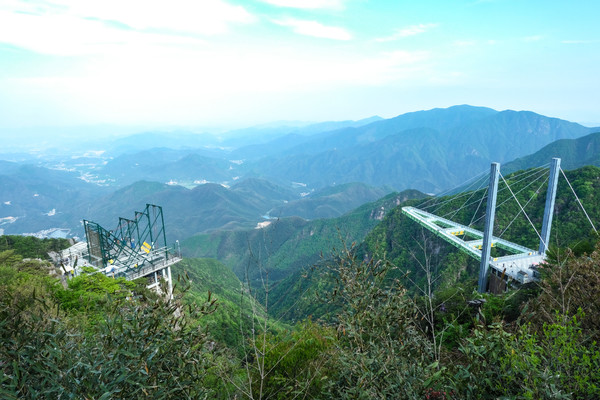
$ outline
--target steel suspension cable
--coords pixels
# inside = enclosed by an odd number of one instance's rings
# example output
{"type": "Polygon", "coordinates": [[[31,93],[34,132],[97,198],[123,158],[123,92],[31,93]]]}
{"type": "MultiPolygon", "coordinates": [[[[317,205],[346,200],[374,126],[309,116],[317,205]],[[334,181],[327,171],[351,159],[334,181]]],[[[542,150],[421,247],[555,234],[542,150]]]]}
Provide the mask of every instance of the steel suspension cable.
{"type": "MultiPolygon", "coordinates": [[[[466,207],[470,205],[471,204],[467,204],[475,195],[482,187],[485,183],[485,182],[486,181],[482,180],[478,188],[472,191],[471,193],[472,193],[470,197],[466,200],[460,208],[458,208],[453,212],[447,213],[444,217],[448,216],[449,214],[448,219],[452,219],[459,211],[466,207]]],[[[484,194],[485,196],[485,192],[484,190],[484,194]]]]}
{"type": "Polygon", "coordinates": [[[513,197],[519,206],[521,210],[540,239],[542,242],[543,240],[541,236],[530,219],[528,215],[523,208],[518,200],[510,187],[501,173],[499,173],[499,174],[503,181],[506,185],[513,197]]]}
{"type": "MultiPolygon", "coordinates": [[[[467,200],[459,207],[451,210],[440,216],[450,219],[454,217],[457,213],[463,209],[468,207],[477,202],[477,200],[470,202],[469,201],[479,192],[483,189],[482,186],[485,186],[485,180],[482,180],[478,188],[472,191],[471,194],[467,200]]],[[[487,188],[483,191],[484,195],[487,189],[487,188]]]]}
{"type": "Polygon", "coordinates": [[[489,189],[490,188],[486,188],[483,194],[475,211],[468,226],[471,227],[473,223],[473,221],[479,210],[483,201],[486,196],[489,189]]]}
{"type": "MultiPolygon", "coordinates": [[[[455,187],[448,189],[420,204],[419,207],[423,209],[433,207],[439,203],[435,203],[431,205],[425,205],[428,203],[437,200],[441,197],[443,197],[448,194],[467,183],[473,181],[467,188],[467,189],[479,180],[483,177],[489,172],[483,171],[468,179],[465,183],[455,187]]],[[[465,195],[466,189],[465,189],[460,196],[465,195]]]]}
{"type": "MultiPolygon", "coordinates": [[[[532,199],[538,195],[541,189],[545,182],[543,180],[538,188],[530,198],[527,202],[524,207],[526,207],[530,203],[532,199]]],[[[503,237],[502,236],[509,228],[518,217],[521,213],[521,211],[520,210],[506,227],[499,235],[499,237],[503,237]]]]}
{"type": "MultiPolygon", "coordinates": [[[[541,171],[536,178],[516,192],[516,194],[518,194],[529,187],[530,186],[538,180],[542,178],[545,178],[546,174],[547,171],[541,171]]],[[[503,205],[508,202],[512,198],[508,197],[503,201],[497,205],[497,209],[503,205]]],[[[484,218],[485,214],[475,220],[473,223],[477,223],[479,221],[483,218],[484,218]]],[[[499,192],[506,190],[506,188],[502,188],[499,192]]],[[[514,183],[518,183],[521,181],[518,181],[514,183]]]]}
{"type": "MultiPolygon", "coordinates": [[[[528,172],[527,176],[525,176],[519,180],[516,181],[512,184],[517,184],[523,181],[531,178],[531,176],[537,174],[537,176],[532,181],[532,182],[520,189],[517,194],[528,187],[532,184],[536,182],[541,176],[545,176],[546,172],[544,169],[535,168],[528,172]]],[[[506,187],[503,187],[498,190],[498,193],[501,193],[506,190],[506,187]]],[[[525,173],[523,173],[514,176],[519,177],[525,175],[525,173]]],[[[497,208],[504,204],[507,200],[498,205],[497,208]]],[[[483,216],[474,221],[476,222],[482,218],[483,216]]],[[[470,203],[473,204],[475,203],[470,203]]]]}
{"type": "Polygon", "coordinates": [[[551,163],[547,163],[540,166],[534,167],[526,170],[520,171],[515,172],[511,177],[511,179],[514,179],[522,176],[523,175],[527,175],[531,173],[531,172],[535,172],[539,170],[544,170],[549,168],[550,164],[551,163]]]}
{"type": "MultiPolygon", "coordinates": [[[[546,171],[542,170],[538,171],[534,171],[539,175],[534,179],[527,185],[522,188],[518,191],[516,192],[517,194],[527,188],[538,180],[546,175],[546,171]]],[[[479,220],[485,216],[486,215],[483,215],[474,221],[473,222],[474,215],[469,225],[470,226],[474,223],[478,222],[479,220]]],[[[504,204],[509,200],[510,200],[510,197],[509,197],[497,206],[498,207],[502,206],[504,204]]],[[[533,173],[528,176],[514,183],[519,183],[526,179],[531,177],[533,173]]],[[[498,192],[498,193],[502,193],[507,188],[503,187],[498,192]]],[[[478,207],[479,208],[481,204],[481,201],[478,207]]],[[[467,204],[470,205],[475,203],[470,203],[472,204],[467,204]]],[[[520,176],[524,174],[520,174],[519,176],[520,176]]],[[[487,187],[486,190],[487,192],[487,187]]]]}
{"type": "Polygon", "coordinates": [[[573,188],[561,167],[560,169],[562,173],[562,174],[567,182],[575,197],[580,206],[594,230],[595,233],[598,234],[598,232],[595,227],[584,207],[573,188]]]}
{"type": "MultiPolygon", "coordinates": [[[[547,173],[547,169],[543,167],[538,167],[516,175],[510,177],[513,181],[513,186],[527,180],[532,179],[532,176],[537,175],[537,177],[533,178],[534,183],[541,175],[545,175],[547,173]],[[518,178],[521,177],[521,179],[515,180],[515,178],[518,178]]],[[[506,190],[506,187],[502,187],[504,188],[499,189],[499,194],[500,193],[506,190]]]]}
{"type": "MultiPolygon", "coordinates": [[[[471,192],[465,192],[467,191],[463,192],[459,195],[453,196],[448,196],[448,198],[440,203],[434,204],[434,206],[438,206],[431,212],[435,214],[439,210],[440,210],[442,206],[446,205],[448,203],[456,201],[459,199],[468,195],[472,196],[471,192]]],[[[483,178],[487,178],[484,176],[480,178],[481,182],[480,184],[479,182],[479,188],[474,191],[478,191],[485,182],[485,179],[481,179],[483,178]]],[[[476,183],[477,181],[473,182],[476,183]]]]}
{"type": "MultiPolygon", "coordinates": [[[[455,210],[450,211],[443,215],[440,216],[451,219],[455,215],[461,210],[476,203],[479,203],[476,212],[472,217],[469,226],[472,224],[477,212],[478,211],[487,192],[488,187],[486,187],[482,197],[479,201],[475,201],[471,203],[467,203],[475,194],[475,192],[479,191],[486,182],[482,180],[478,189],[477,188],[462,206],[455,210]]],[[[541,176],[545,175],[546,171],[544,167],[537,167],[532,169],[522,172],[513,176],[513,178],[522,178],[514,182],[514,185],[526,180],[531,179],[532,176],[537,175],[530,184],[521,189],[518,193],[537,181],[541,176]]],[[[448,199],[438,205],[440,206],[431,213],[435,214],[441,207],[441,206],[462,196],[461,196],[448,199]]],[[[498,193],[502,193],[506,188],[506,187],[499,189],[498,193]]],[[[482,218],[480,217],[477,221],[482,218]]]]}

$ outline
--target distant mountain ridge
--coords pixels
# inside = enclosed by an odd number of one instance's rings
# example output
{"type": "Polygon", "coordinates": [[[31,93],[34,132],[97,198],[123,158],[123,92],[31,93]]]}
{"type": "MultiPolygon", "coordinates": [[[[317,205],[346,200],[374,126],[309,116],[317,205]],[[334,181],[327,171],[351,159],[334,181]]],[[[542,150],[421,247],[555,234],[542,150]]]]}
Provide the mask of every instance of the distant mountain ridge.
{"type": "Polygon", "coordinates": [[[599,131],[577,139],[564,139],[555,141],[534,153],[517,159],[504,165],[503,170],[510,172],[534,167],[546,164],[550,160],[555,157],[561,158],[561,168],[565,170],[570,170],[579,168],[587,165],[591,165],[600,167],[600,128],[599,131]]]}
{"type": "Polygon", "coordinates": [[[206,143],[213,148],[150,149],[122,155],[97,168],[98,179],[109,179],[119,187],[140,180],[151,180],[181,184],[189,187],[199,183],[211,182],[232,185],[237,180],[254,177],[272,181],[281,186],[291,186],[293,181],[306,185],[309,190],[353,182],[360,182],[373,186],[388,186],[396,190],[413,188],[430,193],[436,193],[458,185],[486,168],[490,162],[506,162],[532,153],[555,140],[577,138],[592,133],[593,129],[578,124],[525,111],[497,111],[489,108],[461,105],[447,108],[407,113],[388,119],[373,118],[359,121],[346,121],[297,126],[271,126],[243,129],[232,133],[219,143],[224,147],[216,148],[213,141],[206,143]],[[244,138],[244,134],[257,136],[244,138]]]}
{"type": "Polygon", "coordinates": [[[0,228],[4,229],[6,233],[31,233],[50,228],[60,228],[73,229],[79,227],[82,213],[107,192],[106,188],[82,181],[77,173],[66,171],[55,170],[29,165],[7,164],[8,168],[3,168],[0,172],[0,228]]]}
{"type": "MultiPolygon", "coordinates": [[[[17,162],[0,161],[0,228],[9,233],[21,233],[59,227],[80,231],[83,217],[112,227],[118,216],[128,216],[148,202],[164,206],[166,215],[172,215],[173,233],[181,239],[197,233],[220,229],[251,229],[268,217],[300,216],[305,219],[336,217],[363,203],[373,201],[394,190],[414,188],[426,193],[435,193],[458,185],[480,172],[486,171],[492,161],[506,163],[535,152],[556,140],[581,138],[599,130],[525,111],[498,111],[488,108],[462,105],[447,108],[407,113],[386,120],[376,117],[358,121],[276,124],[250,128],[219,137],[180,131],[170,138],[164,133],[140,133],[105,144],[108,150],[80,148],[72,157],[62,152],[13,157],[17,162]],[[255,132],[257,137],[242,137],[249,132],[255,132]],[[100,187],[88,182],[97,182],[110,186],[100,187]],[[22,163],[36,163],[35,168],[22,163]]],[[[597,163],[597,146],[593,138],[566,151],[578,161],[573,167],[597,163]]],[[[563,144],[557,142],[550,152],[559,151],[563,144]]],[[[540,163],[546,164],[549,158],[545,152],[540,163]]],[[[563,161],[563,168],[569,168],[568,161],[563,161]]]]}
{"type": "Polygon", "coordinates": [[[503,162],[529,154],[558,139],[575,138],[591,133],[592,129],[574,123],[529,112],[505,111],[500,112],[489,109],[465,105],[406,114],[390,119],[376,122],[357,128],[347,128],[316,137],[312,140],[287,150],[279,158],[267,158],[259,161],[253,169],[259,176],[278,179],[285,177],[316,187],[355,181],[364,182],[373,185],[388,185],[398,190],[413,188],[428,192],[436,192],[455,186],[484,169],[493,161],[503,162]]]}
{"type": "MultiPolygon", "coordinates": [[[[265,220],[266,213],[278,207],[293,210],[297,201],[302,201],[295,192],[262,179],[249,178],[227,188],[219,184],[208,183],[189,189],[179,186],[146,181],[140,181],[120,189],[107,196],[98,199],[86,212],[82,217],[99,223],[109,230],[118,222],[118,217],[132,217],[135,210],[142,208],[147,202],[162,206],[166,221],[167,236],[173,240],[184,239],[196,234],[222,230],[252,229],[265,220]]],[[[305,218],[310,219],[318,218],[321,209],[328,209],[328,217],[337,217],[351,210],[358,203],[362,204],[378,199],[390,191],[369,187],[363,184],[352,184],[337,189],[336,196],[328,196],[326,191],[322,195],[317,193],[311,197],[315,208],[311,210],[306,210],[305,218]],[[356,194],[356,187],[361,187],[361,195],[356,194]]]]}
{"type": "Polygon", "coordinates": [[[375,201],[364,204],[353,210],[335,218],[319,219],[308,221],[298,217],[278,218],[262,229],[251,229],[228,231],[223,230],[203,233],[184,240],[181,244],[185,257],[205,257],[218,259],[234,271],[240,279],[249,279],[252,285],[260,275],[262,269],[269,272],[269,280],[274,282],[287,277],[294,272],[318,262],[324,254],[327,257],[333,248],[338,248],[344,242],[361,241],[369,231],[381,221],[388,212],[406,200],[422,198],[424,194],[414,190],[398,193],[391,193],[375,201]]]}
{"type": "Polygon", "coordinates": [[[362,183],[349,183],[325,188],[293,202],[289,202],[274,208],[270,211],[270,216],[278,218],[292,216],[298,216],[306,219],[329,218],[337,217],[354,208],[366,203],[383,197],[391,191],[383,188],[375,188],[362,183]]]}

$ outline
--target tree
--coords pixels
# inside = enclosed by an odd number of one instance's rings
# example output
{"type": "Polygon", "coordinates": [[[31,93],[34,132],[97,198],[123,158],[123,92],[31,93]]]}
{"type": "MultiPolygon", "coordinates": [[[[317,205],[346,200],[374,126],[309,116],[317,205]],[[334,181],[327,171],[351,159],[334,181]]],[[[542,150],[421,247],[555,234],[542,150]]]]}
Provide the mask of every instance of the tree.
{"type": "Polygon", "coordinates": [[[328,395],[334,398],[382,399],[387,398],[416,398],[422,396],[426,389],[434,385],[440,373],[430,342],[421,335],[414,321],[415,307],[398,279],[389,279],[388,274],[393,270],[393,266],[385,260],[358,260],[353,247],[344,247],[339,253],[334,264],[330,265],[330,272],[336,283],[329,300],[341,306],[336,322],[338,339],[336,343],[335,372],[330,383],[328,395]]]}
{"type": "Polygon", "coordinates": [[[564,324],[577,314],[580,309],[583,313],[583,317],[580,321],[582,331],[586,340],[600,342],[600,242],[591,253],[577,256],[569,249],[555,249],[553,254],[541,268],[542,276],[540,283],[541,293],[539,297],[530,301],[527,310],[530,318],[540,330],[544,323],[555,323],[564,324]]]}
{"type": "Polygon", "coordinates": [[[105,300],[93,311],[103,316],[90,325],[85,315],[86,307],[75,314],[71,308],[63,309],[55,293],[62,289],[57,280],[28,270],[18,270],[19,261],[15,264],[6,263],[7,257],[3,257],[5,265],[0,267],[0,395],[4,399],[53,398],[124,399],[147,398],[161,399],[213,397],[219,382],[214,380],[212,369],[219,358],[219,353],[206,332],[190,324],[213,310],[216,304],[210,301],[199,307],[191,306],[184,308],[180,301],[186,287],[172,300],[162,298],[154,301],[142,298],[121,298],[105,294],[105,300]]]}

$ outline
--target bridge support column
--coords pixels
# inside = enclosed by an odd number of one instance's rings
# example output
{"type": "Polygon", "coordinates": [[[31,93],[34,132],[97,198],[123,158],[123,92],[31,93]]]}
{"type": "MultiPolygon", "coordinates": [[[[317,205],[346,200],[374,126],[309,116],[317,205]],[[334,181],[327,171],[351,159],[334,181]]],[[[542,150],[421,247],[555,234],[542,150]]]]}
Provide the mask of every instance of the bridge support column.
{"type": "Polygon", "coordinates": [[[560,158],[553,158],[550,170],[546,200],[543,220],[541,236],[539,248],[539,253],[543,255],[547,251],[550,238],[550,234],[554,209],[557,186],[560,168],[560,158]]]}
{"type": "Polygon", "coordinates": [[[479,293],[483,293],[486,291],[491,249],[496,203],[500,164],[498,163],[491,163],[490,178],[488,190],[488,196],[486,212],[486,216],[483,240],[481,260],[478,284],[478,289],[479,293]]]}
{"type": "Polygon", "coordinates": [[[172,277],[171,268],[169,265],[167,270],[168,280],[168,298],[172,300],[173,298],[173,284],[172,277]]]}

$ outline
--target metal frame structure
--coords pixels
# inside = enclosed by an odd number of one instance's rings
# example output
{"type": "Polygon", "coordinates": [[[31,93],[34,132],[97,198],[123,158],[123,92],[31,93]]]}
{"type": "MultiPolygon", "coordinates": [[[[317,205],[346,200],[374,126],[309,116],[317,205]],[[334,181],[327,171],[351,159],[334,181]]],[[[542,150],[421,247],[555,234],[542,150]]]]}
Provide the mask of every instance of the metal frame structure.
{"type": "Polygon", "coordinates": [[[558,179],[558,174],[560,170],[560,158],[553,158],[551,166],[539,250],[537,251],[493,236],[493,231],[500,164],[492,163],[490,173],[490,179],[484,232],[479,231],[413,207],[403,207],[402,212],[409,217],[441,238],[447,241],[481,262],[478,284],[478,292],[486,292],[490,266],[493,274],[507,281],[511,279],[521,283],[527,283],[537,278],[537,266],[545,260],[549,240],[558,179]],[[490,256],[492,247],[499,247],[506,251],[508,255],[494,258],[490,256]],[[466,241],[464,236],[471,239],[466,241]]]}
{"type": "Polygon", "coordinates": [[[135,219],[120,218],[117,228],[113,230],[107,230],[97,223],[87,220],[83,221],[87,241],[88,259],[90,264],[100,269],[104,274],[116,277],[124,277],[129,280],[144,277],[148,277],[148,287],[157,289],[161,278],[167,281],[170,295],[172,294],[172,284],[171,265],[181,261],[180,254],[173,251],[167,246],[162,207],[147,203],[144,211],[135,211],[135,219]]]}

